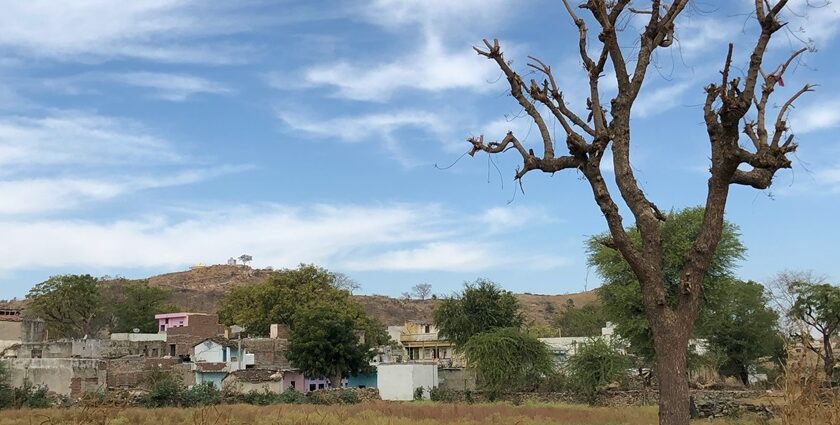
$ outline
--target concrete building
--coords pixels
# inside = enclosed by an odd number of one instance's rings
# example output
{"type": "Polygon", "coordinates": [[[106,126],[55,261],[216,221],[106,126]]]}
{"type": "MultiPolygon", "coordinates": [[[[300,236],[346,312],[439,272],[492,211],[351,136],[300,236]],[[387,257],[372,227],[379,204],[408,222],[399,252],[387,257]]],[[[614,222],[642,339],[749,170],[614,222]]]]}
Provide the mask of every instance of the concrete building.
{"type": "Polygon", "coordinates": [[[221,338],[211,338],[194,345],[192,358],[196,384],[211,382],[218,388],[222,388],[222,381],[228,373],[245,369],[254,365],[254,356],[241,349],[236,341],[228,340],[221,338]]]}
{"type": "Polygon", "coordinates": [[[166,356],[177,357],[188,360],[193,352],[193,347],[200,342],[209,338],[222,337],[225,333],[225,327],[219,323],[218,316],[214,314],[194,313],[173,313],[174,316],[168,317],[161,317],[162,315],[155,315],[159,322],[163,321],[166,328],[166,339],[167,347],[166,356]],[[184,322],[183,327],[180,322],[183,320],[184,322]],[[165,320],[169,320],[168,325],[165,320]]]}
{"type": "Polygon", "coordinates": [[[11,384],[15,387],[20,387],[27,381],[37,386],[46,386],[48,390],[58,394],[73,397],[77,397],[87,392],[95,392],[106,388],[107,372],[106,361],[95,359],[82,359],[60,358],[47,359],[39,358],[23,358],[21,359],[4,359],[0,361],[5,364],[11,375],[11,384]]]}
{"type": "MultiPolygon", "coordinates": [[[[405,351],[405,361],[412,362],[434,363],[444,367],[463,366],[463,359],[455,352],[453,343],[439,336],[439,331],[432,323],[420,321],[408,321],[400,331],[399,340],[405,351]]],[[[389,333],[397,331],[395,329],[389,329],[389,333]]]]}
{"type": "Polygon", "coordinates": [[[394,363],[392,364],[380,364],[377,368],[377,386],[380,396],[383,400],[400,401],[413,400],[415,389],[421,387],[425,389],[424,393],[424,397],[428,398],[429,394],[429,389],[438,387],[438,366],[433,363],[394,363]]]}

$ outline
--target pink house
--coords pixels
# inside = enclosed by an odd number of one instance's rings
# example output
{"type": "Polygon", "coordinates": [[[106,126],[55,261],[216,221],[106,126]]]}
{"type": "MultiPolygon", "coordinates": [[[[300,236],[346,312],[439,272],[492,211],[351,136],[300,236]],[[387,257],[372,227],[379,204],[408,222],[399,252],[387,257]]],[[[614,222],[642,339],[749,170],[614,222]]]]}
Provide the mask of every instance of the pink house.
{"type": "Polygon", "coordinates": [[[159,332],[163,332],[167,331],[171,328],[189,326],[189,320],[190,316],[201,315],[205,315],[200,313],[192,313],[181,312],[177,313],[158,314],[154,316],[158,323],[158,328],[159,332]]]}

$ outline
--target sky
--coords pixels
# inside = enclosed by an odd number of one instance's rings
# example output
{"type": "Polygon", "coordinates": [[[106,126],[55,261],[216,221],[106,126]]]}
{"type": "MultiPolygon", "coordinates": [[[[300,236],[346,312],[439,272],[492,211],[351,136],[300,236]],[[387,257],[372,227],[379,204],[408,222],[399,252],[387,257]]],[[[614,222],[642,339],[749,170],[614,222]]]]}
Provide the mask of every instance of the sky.
{"type": "MultiPolygon", "coordinates": [[[[507,83],[493,63],[471,50],[485,38],[498,38],[513,68],[525,73],[528,54],[550,63],[571,106],[579,111],[585,99],[584,76],[577,50],[577,31],[559,2],[546,0],[457,0],[236,1],[160,0],[125,2],[106,0],[0,0],[0,213],[0,298],[23,297],[31,286],[55,274],[84,273],[135,278],[188,269],[193,263],[218,264],[245,253],[253,256],[252,266],[281,268],[309,262],[348,274],[362,285],[362,293],[398,295],[421,281],[431,283],[435,293],[449,294],[467,281],[486,276],[512,291],[555,294],[596,288],[601,280],[586,263],[585,239],[607,229],[583,177],[569,170],[552,175],[529,173],[518,188],[512,178],[521,159],[512,151],[494,158],[465,156],[468,135],[499,140],[510,130],[531,147],[539,143],[537,132],[508,93],[507,83]]],[[[732,189],[726,218],[738,225],[748,253],[736,272],[743,278],[764,281],[783,269],[807,269],[840,281],[838,254],[840,202],[840,84],[839,5],[792,0],[784,13],[789,24],[773,41],[766,59],[772,68],[804,43],[814,48],[789,70],[773,104],[774,109],[806,82],[820,85],[797,103],[788,121],[800,144],[791,169],[779,172],[770,190],[732,189]]],[[[752,1],[693,3],[680,19],[674,46],[658,52],[633,112],[631,161],[641,186],[663,211],[699,205],[704,201],[710,150],[702,119],[703,86],[718,80],[728,41],[735,43],[735,72],[743,72],[758,28],[749,15],[752,1]]],[[[631,55],[643,23],[638,16],[622,17],[622,46],[631,55]]],[[[610,70],[603,76],[604,104],[615,84],[610,70]]]]}

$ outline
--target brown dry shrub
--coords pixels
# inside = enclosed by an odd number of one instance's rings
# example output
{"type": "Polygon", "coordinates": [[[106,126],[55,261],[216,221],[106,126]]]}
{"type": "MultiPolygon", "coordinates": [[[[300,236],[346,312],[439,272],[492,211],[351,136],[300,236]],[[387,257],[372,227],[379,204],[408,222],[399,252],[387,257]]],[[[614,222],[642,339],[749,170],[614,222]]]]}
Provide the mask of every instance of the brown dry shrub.
{"type": "Polygon", "coordinates": [[[776,409],[783,425],[840,425],[840,391],[836,388],[827,388],[821,360],[806,349],[799,347],[789,346],[788,351],[788,360],[780,384],[784,397],[784,403],[776,409]]]}

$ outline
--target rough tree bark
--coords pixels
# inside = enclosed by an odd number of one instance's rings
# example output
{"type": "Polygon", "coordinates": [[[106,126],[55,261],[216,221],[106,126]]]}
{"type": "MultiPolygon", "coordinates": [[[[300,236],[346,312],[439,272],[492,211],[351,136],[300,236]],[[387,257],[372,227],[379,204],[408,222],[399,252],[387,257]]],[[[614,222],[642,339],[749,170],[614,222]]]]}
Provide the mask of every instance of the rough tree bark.
{"type": "Polygon", "coordinates": [[[668,303],[662,279],[662,238],[660,224],[666,218],[638,185],[630,164],[631,110],[641,88],[653,54],[657,48],[668,48],[673,42],[675,21],[687,6],[689,0],[676,0],[669,4],[653,0],[645,10],[629,7],[630,0],[589,0],[576,8],[564,0],[565,7],[578,31],[578,50],[588,79],[587,118],[583,118],[568,107],[550,67],[532,56],[528,65],[541,79],[526,82],[504,57],[499,42],[484,40],[484,47],[475,47],[476,53],[496,63],[508,81],[511,95],[535,123],[543,143],[542,156],[527,148],[509,131],[499,142],[485,142],[484,135],[469,138],[471,157],[480,151],[495,155],[514,148],[524,161],[514,175],[517,181],[532,169],[550,173],[566,169],[578,170],[589,183],[595,200],[606,220],[612,238],[603,242],[610,248],[618,250],[631,267],[641,285],[645,312],[652,329],[656,353],[656,367],[660,393],[660,425],[684,425],[689,423],[689,392],[686,359],[687,346],[698,312],[701,284],[722,233],[724,213],[730,186],[735,183],[761,189],[769,188],[776,170],[792,167],[787,155],[797,148],[786,124],[787,110],[799,96],[812,89],[806,84],[782,105],[768,132],[766,115],[768,100],[791,62],[807,49],[793,52],[784,63],[769,74],[762,69],[762,62],[769,40],[783,25],[777,17],[788,1],[755,0],[755,15],[760,31],[743,77],[730,78],[733,46],[729,45],[719,83],[707,85],[703,111],[706,128],[711,145],[711,164],[704,218],[700,231],[685,261],[676,302],[668,303]],[[602,174],[601,162],[606,149],[612,149],[614,176],[621,198],[632,213],[641,237],[641,246],[634,245],[626,233],[622,217],[602,174]],[[616,23],[624,12],[649,15],[634,58],[628,62],[620,45],[616,23]],[[609,108],[602,105],[599,84],[608,61],[615,72],[618,93],[609,101],[609,108]],[[598,27],[599,53],[597,57],[589,55],[587,23],[577,15],[577,9],[589,14],[598,27]],[[546,119],[554,118],[564,131],[567,154],[557,155],[546,119]],[[755,149],[746,149],[739,146],[741,129],[755,149]],[[756,120],[746,120],[745,115],[752,110],[756,120]],[[544,117],[539,110],[542,106],[550,115],[544,117]]]}

